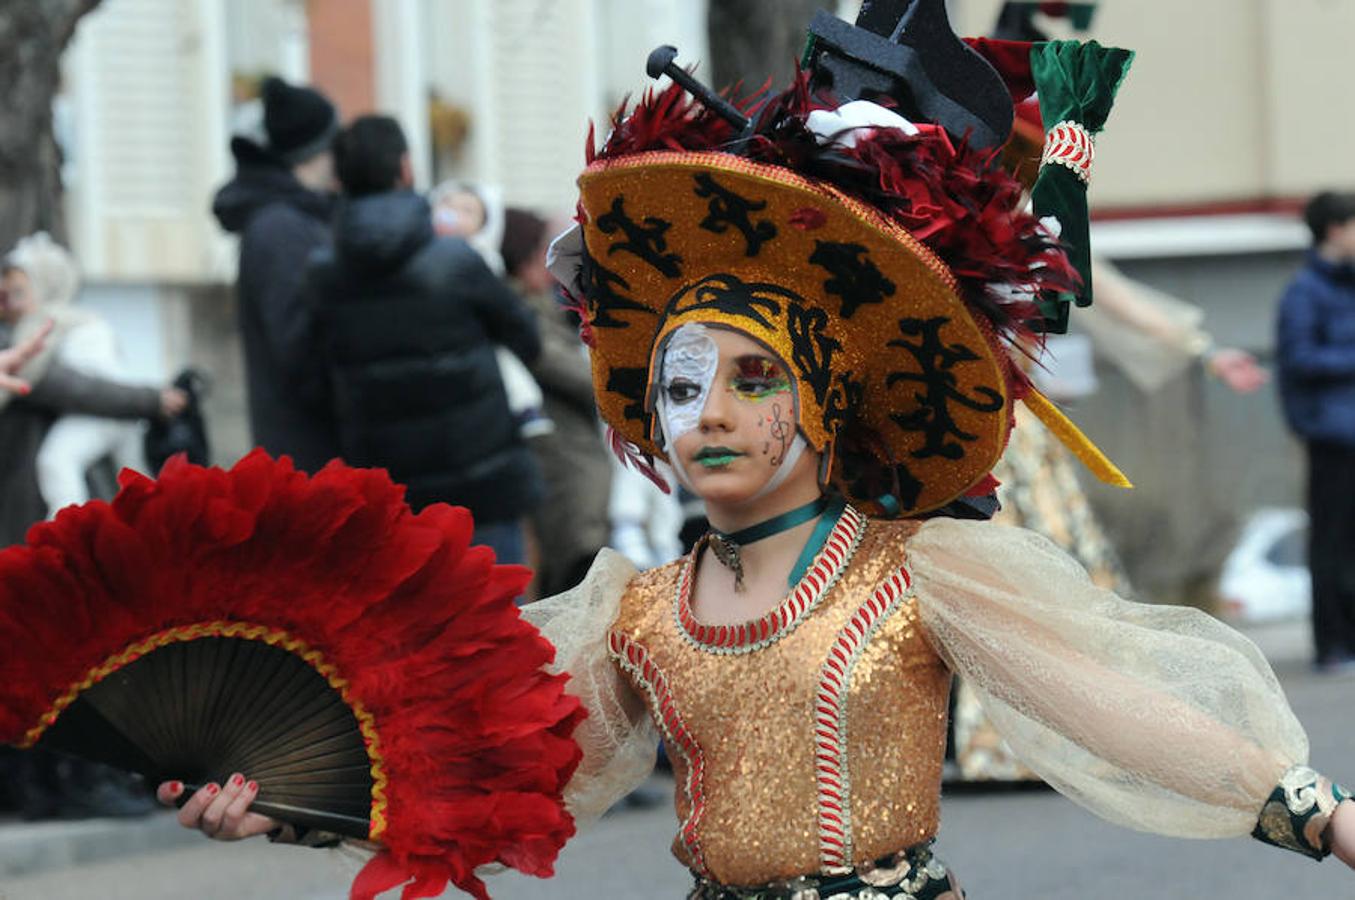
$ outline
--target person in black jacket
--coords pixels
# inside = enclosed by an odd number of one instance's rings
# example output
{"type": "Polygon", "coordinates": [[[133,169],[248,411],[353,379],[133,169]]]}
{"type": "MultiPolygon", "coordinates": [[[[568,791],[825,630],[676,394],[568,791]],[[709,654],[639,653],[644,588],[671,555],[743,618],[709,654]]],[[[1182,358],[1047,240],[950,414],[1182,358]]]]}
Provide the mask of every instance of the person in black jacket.
{"type": "Polygon", "coordinates": [[[435,236],[429,203],[414,191],[406,141],[396,120],[382,116],[362,116],[339,133],[334,144],[336,168],[345,195],[336,222],[333,247],[313,256],[307,278],[307,293],[325,339],[330,399],[343,459],[351,465],[383,467],[408,488],[408,500],[415,509],[437,501],[468,507],[476,521],[475,541],[493,546],[501,562],[522,562],[524,555],[521,521],[538,503],[544,490],[534,457],[517,432],[495,361],[494,344],[505,346],[530,365],[541,351],[533,313],[488,267],[464,239],[435,236]]]}
{"type": "Polygon", "coordinates": [[[339,127],[335,107],[319,92],[271,78],[262,85],[264,142],[237,135],[230,146],[237,163],[237,175],[216,194],[212,209],[225,230],[239,235],[238,312],[245,359],[249,412],[253,442],[275,455],[289,454],[299,468],[313,472],[337,454],[337,443],[327,410],[317,404],[323,372],[316,364],[314,325],[300,295],[306,262],[313,251],[329,242],[334,182],[330,144],[339,127]]]}

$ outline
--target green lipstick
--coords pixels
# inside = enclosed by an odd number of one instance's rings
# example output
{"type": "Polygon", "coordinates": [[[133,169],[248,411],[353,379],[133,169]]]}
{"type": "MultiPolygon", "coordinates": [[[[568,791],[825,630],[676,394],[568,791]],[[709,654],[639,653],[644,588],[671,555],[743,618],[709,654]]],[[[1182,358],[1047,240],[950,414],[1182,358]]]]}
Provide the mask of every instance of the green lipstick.
{"type": "Polygon", "coordinates": [[[704,447],[693,456],[694,461],[706,468],[711,469],[726,467],[743,454],[724,447],[704,447]]]}

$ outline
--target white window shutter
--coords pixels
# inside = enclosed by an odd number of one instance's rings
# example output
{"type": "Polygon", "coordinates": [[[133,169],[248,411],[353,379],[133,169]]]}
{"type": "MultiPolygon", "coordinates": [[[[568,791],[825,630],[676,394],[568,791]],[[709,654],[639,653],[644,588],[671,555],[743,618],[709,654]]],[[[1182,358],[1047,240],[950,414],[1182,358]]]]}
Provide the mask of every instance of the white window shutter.
{"type": "Polygon", "coordinates": [[[83,21],[67,58],[67,90],[70,107],[70,201],[72,238],[88,277],[100,280],[198,282],[221,279],[221,236],[209,213],[212,192],[229,173],[226,129],[228,94],[220,0],[121,0],[105,4],[83,21]]]}
{"type": "Polygon", "coordinates": [[[502,183],[507,203],[552,211],[572,211],[577,195],[575,181],[584,163],[583,145],[589,118],[597,119],[600,137],[608,131],[602,108],[596,0],[512,0],[508,2],[478,1],[474,20],[484,66],[483,101],[473,108],[472,133],[485,179],[502,183]]]}

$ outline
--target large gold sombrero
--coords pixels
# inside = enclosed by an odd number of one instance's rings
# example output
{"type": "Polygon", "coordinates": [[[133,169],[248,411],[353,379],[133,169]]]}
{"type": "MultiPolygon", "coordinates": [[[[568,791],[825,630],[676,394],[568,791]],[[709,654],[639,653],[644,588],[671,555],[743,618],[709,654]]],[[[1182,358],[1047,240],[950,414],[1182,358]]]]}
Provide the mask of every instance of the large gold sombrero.
{"type": "Polygon", "coordinates": [[[986,476],[1004,449],[1012,415],[1007,356],[987,323],[971,314],[957,292],[955,278],[941,260],[903,227],[841,191],[788,170],[724,152],[645,152],[594,163],[579,178],[585,254],[581,281],[593,345],[593,377],[601,415],[623,438],[650,454],[661,457],[651,416],[654,362],[666,336],[685,322],[703,322],[739,329],[777,351],[798,383],[799,420],[804,437],[825,459],[824,473],[856,504],[914,514],[944,506],[986,476]]]}
{"type": "MultiPolygon", "coordinates": [[[[558,241],[553,269],[574,299],[592,355],[593,379],[601,415],[617,434],[612,447],[626,458],[664,456],[653,417],[658,361],[668,335],[687,322],[735,328],[776,351],[797,383],[798,429],[822,458],[821,478],[873,515],[970,514],[951,502],[992,492],[989,473],[1006,445],[1015,400],[1021,400],[1104,481],[1128,486],[1122,474],[1030,384],[1011,355],[1039,350],[1038,332],[1063,321],[1067,297],[1086,293],[1065,241],[1028,211],[1022,184],[997,164],[997,153],[1011,132],[1011,94],[996,71],[951,33],[941,0],[870,4],[853,27],[824,14],[814,19],[805,64],[785,91],[742,100],[716,95],[674,62],[675,48],[663,46],[651,53],[646,70],[673,83],[618,111],[601,149],[587,142],[589,164],[580,178],[579,229],[558,241]]],[[[1080,59],[1095,74],[1107,67],[1123,73],[1123,52],[1058,44],[1051,85],[1080,59]]],[[[1100,127],[1114,86],[1087,94],[1097,99],[1090,128],[1100,127]]],[[[981,515],[992,505],[978,500],[970,510],[981,515]]]]}

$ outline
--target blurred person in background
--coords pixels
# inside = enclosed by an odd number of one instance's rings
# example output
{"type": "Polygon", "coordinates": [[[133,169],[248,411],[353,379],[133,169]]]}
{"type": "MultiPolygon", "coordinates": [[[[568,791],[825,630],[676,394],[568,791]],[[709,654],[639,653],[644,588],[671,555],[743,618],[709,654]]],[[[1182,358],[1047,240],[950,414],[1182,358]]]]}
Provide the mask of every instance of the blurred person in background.
{"type": "Polygon", "coordinates": [[[497,185],[479,184],[456,180],[448,180],[439,184],[429,192],[435,230],[438,234],[460,237],[472,246],[495,274],[502,276],[509,274],[503,254],[503,246],[507,225],[507,214],[501,190],[497,185]]]}
{"type": "Polygon", "coordinates": [[[330,144],[340,124],[333,104],[319,92],[271,77],[262,84],[262,122],[257,134],[234,136],[230,146],[237,165],[236,176],[216,193],[212,208],[223,229],[240,237],[237,304],[245,361],[252,441],[275,455],[289,454],[299,468],[313,472],[338,453],[334,427],[321,403],[323,372],[317,364],[313,322],[300,294],[307,258],[329,242],[335,190],[330,144]]]}
{"type": "MultiPolygon", "coordinates": [[[[441,236],[462,238],[479,254],[489,268],[499,277],[514,276],[507,270],[502,250],[505,232],[505,210],[500,189],[492,185],[474,186],[466,182],[446,181],[429,193],[435,231],[441,236]]],[[[541,387],[531,373],[511,350],[499,345],[494,352],[510,407],[523,437],[532,438],[550,433],[554,426],[545,410],[541,387]]]]}
{"type": "Polygon", "coordinates": [[[127,462],[123,448],[139,434],[126,420],[172,418],[184,410],[188,397],[174,387],[159,388],[125,383],[105,352],[112,339],[108,326],[91,313],[71,307],[80,278],[72,255],[41,232],[22,240],[0,265],[3,281],[0,318],[16,346],[50,330],[44,346],[17,373],[33,387],[30,395],[0,394],[0,547],[21,542],[29,526],[69,503],[89,500],[84,474],[95,460],[116,451],[127,462]]]}
{"type": "MultiPolygon", "coordinates": [[[[54,349],[57,360],[83,373],[123,381],[128,376],[112,327],[97,313],[72,307],[81,279],[73,256],[42,231],[20,241],[4,262],[6,272],[12,272],[15,290],[10,295],[17,309],[27,308],[39,318],[60,319],[63,331],[54,349]]],[[[49,429],[41,444],[36,461],[39,488],[50,517],[68,505],[85,503],[92,498],[86,472],[96,463],[107,456],[117,471],[127,466],[144,472],[148,469],[141,449],[142,429],[138,422],[74,413],[61,416],[49,429]]],[[[177,414],[182,411],[178,392],[170,391],[167,398],[167,411],[177,414]]]]}
{"type": "MultiPolygon", "coordinates": [[[[613,454],[608,454],[609,463],[612,467],[612,478],[608,506],[608,512],[611,532],[608,545],[620,552],[640,570],[654,569],[684,555],[681,533],[684,525],[684,510],[676,489],[666,492],[662,490],[643,473],[629,466],[613,454]]],[[[676,482],[667,466],[655,465],[671,487],[676,482]]]]}
{"type": "Polygon", "coordinates": [[[333,245],[315,255],[307,273],[307,295],[323,335],[330,399],[343,459],[352,465],[382,467],[408,488],[408,500],[416,510],[436,501],[466,506],[475,518],[474,542],[492,546],[500,562],[522,562],[525,551],[521,522],[541,500],[541,476],[532,455],[515,426],[495,360],[494,344],[506,345],[528,363],[540,354],[540,341],[531,312],[463,239],[435,235],[429,202],[414,190],[407,142],[396,120],[385,116],[359,116],[334,141],[335,164],[344,195],[336,221],[333,245]]]}
{"type": "Polygon", "coordinates": [[[1314,244],[1303,266],[1280,299],[1276,345],[1281,399],[1288,424],[1307,447],[1309,465],[1308,502],[1313,607],[1312,624],[1316,666],[1323,671],[1355,671],[1355,520],[1355,193],[1324,192],[1313,197],[1303,213],[1314,244]]]}
{"type": "Polygon", "coordinates": [[[43,349],[47,338],[54,326],[54,322],[48,320],[37,333],[31,335],[15,346],[0,349],[0,392],[26,395],[31,392],[31,385],[17,375],[20,369],[43,349]]]}
{"type": "MultiPolygon", "coordinates": [[[[92,313],[72,307],[80,276],[72,256],[43,232],[23,239],[0,263],[0,347],[0,372],[22,379],[19,391],[0,391],[0,547],[22,542],[28,527],[67,504],[89,500],[86,472],[99,457],[111,453],[125,458],[127,445],[140,436],[130,419],[170,418],[184,409],[188,398],[178,389],[134,386],[115,380],[121,374],[111,349],[112,335],[108,325],[92,313]]],[[[29,819],[138,815],[150,811],[154,804],[136,780],[110,768],[45,752],[0,750],[0,807],[8,806],[29,819]]]]}
{"type": "Polygon", "coordinates": [[[545,258],[549,240],[557,230],[541,217],[527,210],[508,208],[505,215],[500,253],[512,287],[534,309],[543,347],[532,369],[543,396],[544,415],[555,425],[552,430],[529,441],[544,475],[545,499],[532,518],[539,553],[536,588],[539,596],[550,596],[579,584],[597,553],[608,541],[608,500],[611,469],[603,450],[593,393],[591,368],[585,348],[578,335],[578,322],[560,303],[555,280],[546,268],[545,258]]]}

